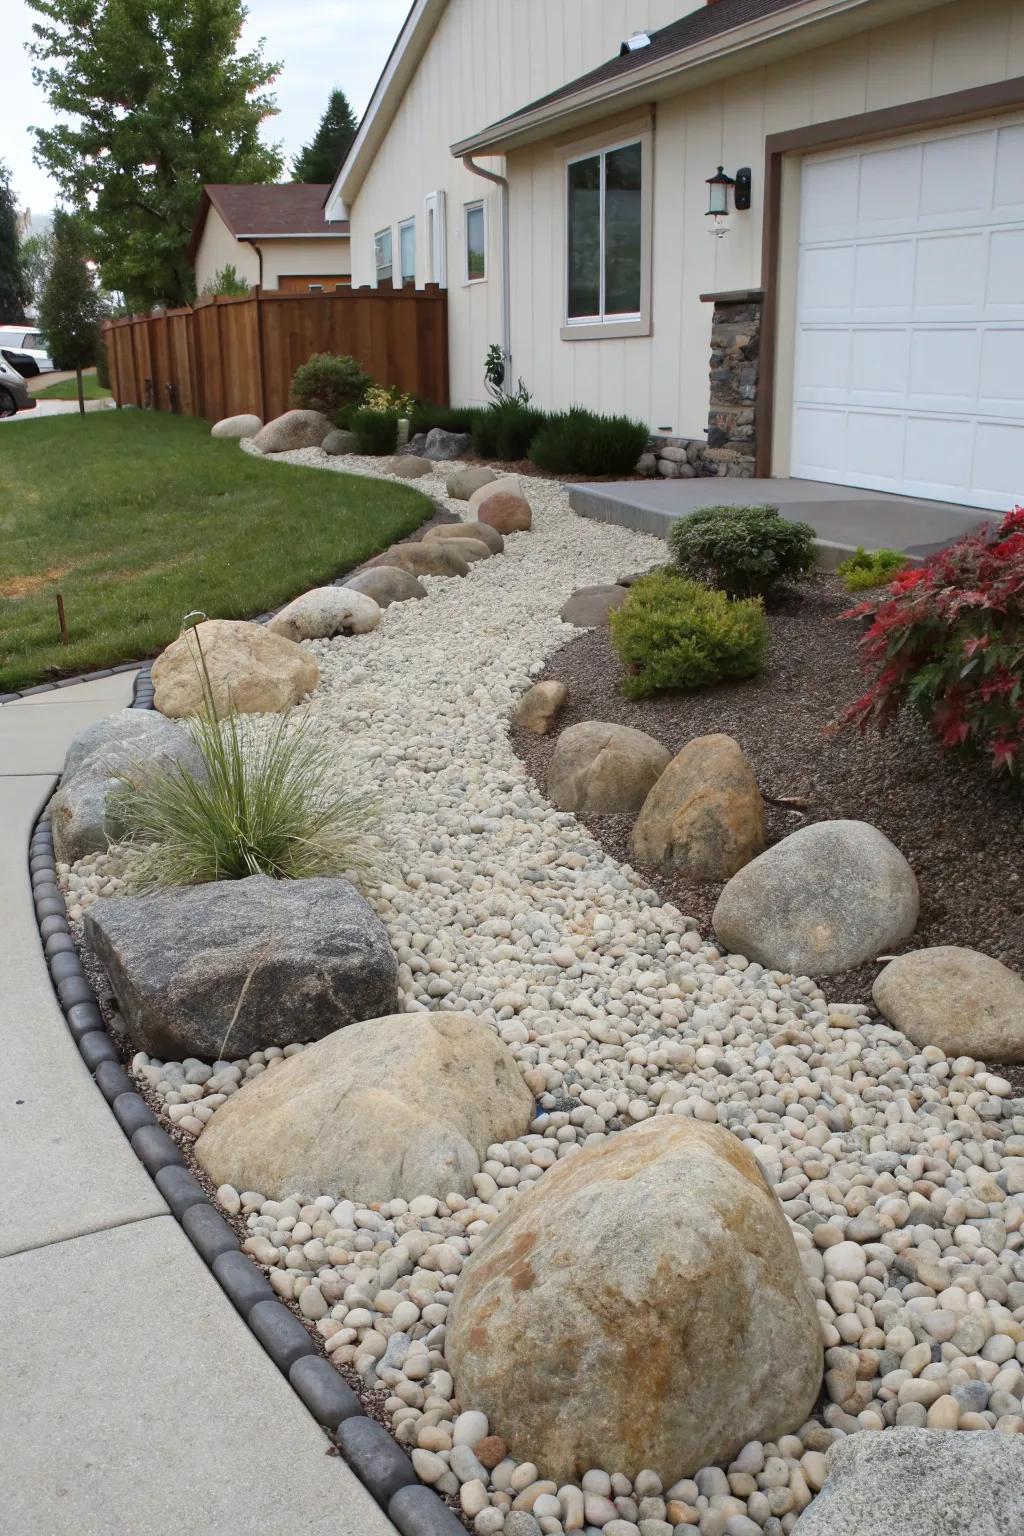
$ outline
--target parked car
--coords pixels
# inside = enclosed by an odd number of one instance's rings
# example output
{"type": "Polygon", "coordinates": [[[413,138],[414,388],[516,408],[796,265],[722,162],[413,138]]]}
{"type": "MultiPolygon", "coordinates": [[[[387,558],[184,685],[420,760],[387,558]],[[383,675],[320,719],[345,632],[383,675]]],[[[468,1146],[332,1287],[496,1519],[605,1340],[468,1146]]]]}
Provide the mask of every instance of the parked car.
{"type": "Polygon", "coordinates": [[[35,409],[37,401],[29,393],[25,381],[19,372],[0,354],[0,418],[12,416],[21,411],[35,409]]]}
{"type": "Polygon", "coordinates": [[[55,366],[41,332],[38,328],[23,326],[0,325],[0,348],[11,348],[27,353],[35,359],[40,372],[53,371],[55,366]]]}
{"type": "Polygon", "coordinates": [[[26,352],[7,347],[0,347],[0,355],[24,378],[30,378],[39,376],[41,370],[34,356],[26,352]]]}

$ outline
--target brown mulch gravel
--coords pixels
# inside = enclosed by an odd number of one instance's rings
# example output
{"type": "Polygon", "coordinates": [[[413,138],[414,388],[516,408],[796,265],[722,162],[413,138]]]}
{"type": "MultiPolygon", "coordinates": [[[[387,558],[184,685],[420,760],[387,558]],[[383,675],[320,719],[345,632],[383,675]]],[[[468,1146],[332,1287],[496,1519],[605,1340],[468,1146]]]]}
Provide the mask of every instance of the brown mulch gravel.
{"type": "MultiPolygon", "coordinates": [[[[805,810],[767,803],[768,839],[772,843],[812,821],[836,818],[864,819],[881,829],[907,857],[919,880],[922,904],[918,929],[906,949],[950,943],[979,949],[1024,972],[1024,799],[992,778],[984,764],[960,762],[942,754],[915,717],[900,718],[884,736],[828,731],[846,705],[865,691],[855,652],[861,624],[838,618],[854,602],[835,577],[822,576],[783,600],[769,616],[770,644],[765,672],[755,681],[632,702],[620,690],[622,670],[606,627],[582,632],[552,657],[542,677],[565,682],[570,696],[551,736],[514,733],[515,749],[542,787],[558,730],[590,718],[625,724],[647,732],[675,753],[693,737],[720,731],[734,736],[750,760],[765,798],[799,800],[805,810]]],[[[720,886],[696,883],[657,869],[634,866],[654,889],[709,931],[720,886]]],[[[631,864],[632,816],[582,818],[600,844],[616,858],[631,864]]],[[[821,982],[830,1001],[867,1001],[880,965],[868,964],[821,982]]]]}

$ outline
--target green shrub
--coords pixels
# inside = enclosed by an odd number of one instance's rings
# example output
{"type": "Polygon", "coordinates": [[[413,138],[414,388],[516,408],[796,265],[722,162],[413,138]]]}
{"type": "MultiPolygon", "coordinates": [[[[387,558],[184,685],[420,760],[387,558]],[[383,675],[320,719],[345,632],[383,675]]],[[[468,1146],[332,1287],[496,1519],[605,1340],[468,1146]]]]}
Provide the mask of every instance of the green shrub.
{"type": "Polygon", "coordinates": [[[359,453],[374,456],[393,454],[397,448],[398,425],[399,418],[396,414],[367,409],[356,409],[351,416],[350,428],[356,435],[359,453]]]}
{"type": "Polygon", "coordinates": [[[663,689],[695,689],[725,681],[739,681],[754,677],[761,668],[768,636],[761,598],[733,600],[722,593],[666,569],[652,573],[633,583],[626,602],[611,614],[612,639],[617,653],[629,672],[622,686],[628,697],[641,698],[663,689]]]}
{"type": "Polygon", "coordinates": [[[249,295],[250,285],[240,277],[233,264],[228,264],[213,275],[202,288],[201,297],[232,296],[239,297],[249,295]]]}
{"type": "Polygon", "coordinates": [[[352,356],[327,353],[315,354],[296,370],[291,383],[291,403],[293,407],[320,411],[339,425],[338,414],[346,408],[359,405],[373,381],[352,356]]]}
{"type": "Polygon", "coordinates": [[[724,589],[730,596],[767,596],[782,583],[806,575],[815,565],[814,530],[808,525],[781,518],[776,507],[749,506],[745,507],[711,506],[680,519],[671,530],[668,541],[672,556],[680,571],[724,589]]]}
{"type": "Polygon", "coordinates": [[[410,434],[414,436],[438,428],[451,432],[468,433],[472,432],[474,419],[480,408],[442,407],[419,401],[413,408],[410,414],[410,434]]]}
{"type": "Polygon", "coordinates": [[[883,586],[908,565],[908,557],[901,552],[885,548],[869,552],[859,545],[854,554],[837,566],[837,572],[848,592],[857,592],[883,586]]]}
{"type": "Polygon", "coordinates": [[[472,426],[472,445],[475,453],[482,458],[508,462],[515,462],[526,458],[532,441],[545,419],[544,413],[530,409],[514,401],[493,405],[475,414],[472,426]]]}
{"type": "Polygon", "coordinates": [[[260,873],[283,880],[372,871],[377,859],[377,840],[372,830],[377,806],[370,796],[337,787],[332,750],[313,730],[312,716],[295,722],[284,713],[264,727],[241,721],[232,708],[219,720],[198,632],[192,630],[189,642],[201,681],[205,712],[184,722],[205,763],[206,775],[198,776],[182,763],[132,774],[116,797],[115,816],[128,841],[147,845],[138,865],[137,883],[143,890],[237,879],[260,873]]]}
{"type": "Polygon", "coordinates": [[[649,430],[642,422],[623,416],[603,416],[576,406],[566,413],[550,416],[537,433],[530,446],[529,457],[539,467],[555,474],[615,475],[632,473],[648,442],[649,430]]]}
{"type": "Polygon", "coordinates": [[[102,389],[111,390],[111,384],[108,344],[101,330],[98,334],[96,350],[96,372],[97,382],[102,389]]]}

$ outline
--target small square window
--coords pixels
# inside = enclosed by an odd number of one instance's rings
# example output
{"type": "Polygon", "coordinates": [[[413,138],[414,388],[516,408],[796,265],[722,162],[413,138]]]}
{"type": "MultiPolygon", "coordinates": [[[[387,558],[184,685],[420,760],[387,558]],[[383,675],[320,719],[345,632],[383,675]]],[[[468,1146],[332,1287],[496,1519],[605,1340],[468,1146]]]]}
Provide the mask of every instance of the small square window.
{"type": "Polygon", "coordinates": [[[375,273],[377,282],[391,281],[393,274],[392,241],[392,232],[390,228],[377,233],[374,238],[375,273]]]}
{"type": "Polygon", "coordinates": [[[483,281],[486,277],[486,222],[485,207],[482,201],[465,205],[466,282],[483,281]]]}

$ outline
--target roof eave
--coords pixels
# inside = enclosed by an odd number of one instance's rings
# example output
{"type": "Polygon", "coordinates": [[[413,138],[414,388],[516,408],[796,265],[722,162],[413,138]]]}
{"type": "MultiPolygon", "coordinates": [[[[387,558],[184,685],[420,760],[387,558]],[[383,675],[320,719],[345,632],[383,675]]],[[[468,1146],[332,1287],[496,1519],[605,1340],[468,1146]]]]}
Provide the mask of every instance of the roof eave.
{"type": "Polygon", "coordinates": [[[549,138],[561,131],[630,106],[696,88],[748,68],[758,67],[803,47],[820,46],[876,24],[880,14],[889,21],[943,4],[948,0],[807,0],[807,4],[750,21],[698,44],[690,46],[522,114],[503,120],[449,147],[455,158],[476,154],[503,154],[549,138]]]}

